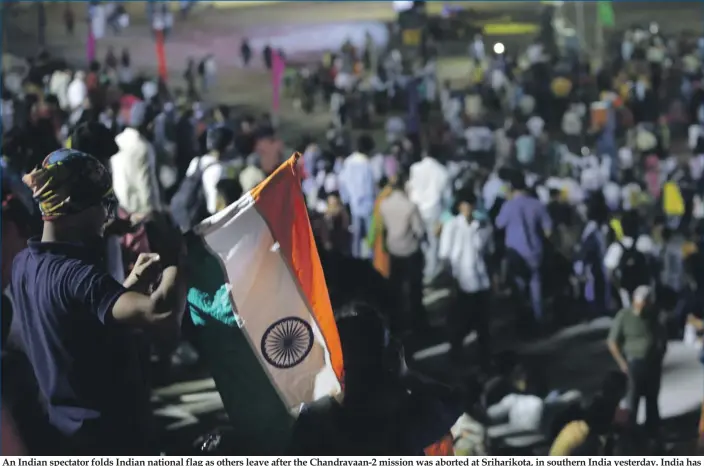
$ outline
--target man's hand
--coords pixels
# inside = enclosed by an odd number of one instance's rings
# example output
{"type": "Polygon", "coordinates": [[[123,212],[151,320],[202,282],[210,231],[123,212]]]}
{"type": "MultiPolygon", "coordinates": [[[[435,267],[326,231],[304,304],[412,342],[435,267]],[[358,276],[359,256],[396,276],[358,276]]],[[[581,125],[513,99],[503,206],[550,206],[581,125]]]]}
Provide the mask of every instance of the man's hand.
{"type": "Polygon", "coordinates": [[[156,278],[160,270],[160,258],[159,254],[151,253],[141,253],[138,258],[129,276],[125,281],[124,286],[129,289],[145,292],[149,286],[156,278]]]}
{"type": "Polygon", "coordinates": [[[628,365],[625,363],[619,363],[619,367],[621,371],[622,372],[626,375],[628,376],[629,374],[628,365]]]}

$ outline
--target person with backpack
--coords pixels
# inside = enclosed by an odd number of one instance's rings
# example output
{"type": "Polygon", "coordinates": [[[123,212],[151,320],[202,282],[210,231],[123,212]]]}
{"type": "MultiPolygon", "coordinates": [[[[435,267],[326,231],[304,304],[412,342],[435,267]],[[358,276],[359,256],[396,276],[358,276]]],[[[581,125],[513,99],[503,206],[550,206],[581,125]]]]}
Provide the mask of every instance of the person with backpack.
{"type": "Polygon", "coordinates": [[[225,126],[217,126],[208,130],[206,137],[207,154],[193,159],[188,167],[185,178],[172,198],[170,206],[172,215],[183,231],[187,231],[206,217],[217,212],[218,196],[218,184],[226,175],[228,163],[222,160],[222,156],[226,154],[234,142],[234,132],[225,126]]]}
{"type": "Polygon", "coordinates": [[[621,223],[624,236],[619,240],[614,241],[608,248],[604,257],[604,265],[616,284],[623,306],[627,308],[630,304],[630,297],[639,286],[649,285],[653,282],[652,263],[652,255],[655,248],[652,238],[647,235],[639,233],[641,219],[636,211],[625,212],[621,223]]]}

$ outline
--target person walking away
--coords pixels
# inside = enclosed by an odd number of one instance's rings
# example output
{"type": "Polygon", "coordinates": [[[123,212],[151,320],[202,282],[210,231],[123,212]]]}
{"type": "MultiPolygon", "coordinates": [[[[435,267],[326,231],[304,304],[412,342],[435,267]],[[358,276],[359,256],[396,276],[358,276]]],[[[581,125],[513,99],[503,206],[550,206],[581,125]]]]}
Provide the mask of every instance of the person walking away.
{"type": "Polygon", "coordinates": [[[404,313],[402,317],[407,323],[409,318],[413,330],[421,330],[425,328],[427,321],[423,307],[422,298],[423,280],[422,273],[423,258],[421,250],[421,244],[426,234],[423,221],[417,206],[410,200],[404,189],[405,183],[401,176],[392,186],[392,191],[380,204],[379,209],[385,233],[385,245],[390,257],[390,279],[400,300],[405,299],[404,313]]]}
{"type": "Polygon", "coordinates": [[[131,65],[131,57],[128,49],[124,47],[121,54],[120,63],[118,69],[118,80],[121,86],[125,86],[131,83],[133,79],[133,75],[131,65]]]}
{"type": "Polygon", "coordinates": [[[212,87],[215,83],[217,71],[217,66],[215,58],[212,54],[208,54],[204,59],[200,66],[202,66],[202,73],[199,67],[199,73],[201,74],[202,84],[202,89],[204,94],[208,92],[212,87]]]}
{"type": "Polygon", "coordinates": [[[446,167],[436,159],[442,149],[437,146],[431,146],[423,155],[422,160],[411,165],[409,180],[409,197],[418,208],[424,224],[423,228],[427,236],[427,244],[425,250],[425,267],[423,273],[425,282],[431,281],[437,272],[437,260],[439,240],[436,234],[442,214],[447,208],[451,194],[450,177],[446,167]]]}
{"type": "MultiPolygon", "coordinates": [[[[57,97],[61,109],[67,112],[71,111],[69,104],[68,94],[68,90],[72,80],[69,70],[65,66],[57,70],[52,75],[49,84],[49,92],[57,97]]],[[[6,131],[7,126],[2,128],[6,131]]]]}
{"type": "Polygon", "coordinates": [[[464,338],[470,329],[476,330],[477,334],[479,364],[483,369],[487,369],[491,360],[489,322],[489,314],[492,280],[488,259],[492,253],[492,228],[473,218],[477,199],[470,189],[466,188],[456,196],[456,215],[444,225],[440,239],[439,260],[447,262],[457,287],[457,296],[447,320],[451,347],[450,354],[451,360],[456,363],[461,362],[464,338]]]}
{"type": "Polygon", "coordinates": [[[82,71],[77,71],[67,88],[67,100],[70,113],[71,112],[76,112],[82,109],[84,103],[88,97],[88,89],[85,80],[85,73],[82,71]]]}
{"type": "Polygon", "coordinates": [[[385,234],[383,222],[380,211],[381,202],[389,196],[393,191],[393,186],[396,182],[397,178],[395,175],[389,178],[383,177],[379,184],[380,191],[375,202],[374,210],[372,220],[367,238],[367,244],[372,251],[373,263],[374,268],[385,278],[389,279],[390,273],[390,258],[385,243],[385,234]]]}
{"type": "Polygon", "coordinates": [[[168,254],[142,256],[126,281],[121,285],[103,269],[102,254],[95,247],[103,233],[105,221],[113,216],[117,205],[108,170],[93,156],[70,149],[62,149],[47,155],[40,167],[23,178],[33,191],[42,213],[44,224],[42,236],[29,239],[28,246],[14,260],[10,287],[14,302],[14,317],[48,411],[49,421],[62,437],[61,450],[53,453],[59,455],[130,455],[149,454],[153,446],[150,433],[151,415],[149,387],[141,371],[141,362],[134,340],[134,329],[149,329],[160,341],[173,343],[178,340],[186,293],[181,264],[182,249],[180,235],[172,229],[162,232],[161,240],[168,254]],[[158,272],[160,264],[163,276],[152,294],[146,294],[158,272]]]}
{"type": "Polygon", "coordinates": [[[264,63],[266,67],[267,71],[272,69],[273,61],[273,50],[270,44],[267,44],[263,50],[262,54],[264,63]]]}
{"type": "Polygon", "coordinates": [[[604,266],[616,282],[623,307],[630,307],[630,297],[639,286],[651,284],[653,280],[651,270],[651,261],[654,248],[653,240],[648,235],[640,234],[640,219],[637,212],[631,211],[625,213],[621,221],[623,237],[609,246],[604,257],[604,266]]]}
{"type": "Polygon", "coordinates": [[[552,231],[552,223],[546,207],[537,199],[528,195],[524,175],[518,171],[511,175],[511,190],[508,200],[503,204],[495,221],[496,228],[505,230],[505,236],[506,258],[508,262],[508,268],[517,287],[522,291],[527,289],[535,321],[539,324],[543,319],[542,281],[541,268],[543,262],[544,242],[549,239],[552,231]]]}
{"type": "Polygon", "coordinates": [[[207,213],[211,215],[217,212],[217,184],[226,176],[228,163],[223,160],[223,156],[225,156],[233,145],[234,137],[234,133],[224,125],[209,129],[206,138],[206,145],[209,152],[201,157],[197,157],[192,160],[186,172],[186,177],[195,176],[199,171],[202,178],[202,187],[205,198],[205,206],[207,213]]]}
{"type": "Polygon", "coordinates": [[[111,164],[114,190],[120,206],[124,208],[129,214],[140,214],[144,216],[163,211],[159,182],[157,177],[156,160],[155,152],[149,137],[150,117],[147,106],[142,101],[134,103],[130,111],[130,120],[127,126],[115,139],[120,151],[111,158],[111,164]]]}
{"type": "Polygon", "coordinates": [[[369,157],[374,149],[374,140],[367,134],[362,134],[357,140],[357,151],[353,153],[344,160],[342,169],[338,176],[340,192],[343,202],[349,206],[351,214],[352,242],[351,250],[353,257],[359,258],[368,257],[369,253],[362,241],[367,235],[373,211],[376,194],[376,188],[373,171],[369,157]]]}
{"type": "Polygon", "coordinates": [[[189,58],[187,62],[187,66],[184,75],[184,80],[186,81],[187,95],[187,99],[191,101],[197,101],[199,100],[196,83],[198,68],[195,63],[194,59],[189,58]]]}
{"type": "Polygon", "coordinates": [[[105,65],[105,69],[108,71],[112,70],[116,70],[118,66],[118,60],[114,50],[112,46],[109,46],[107,52],[104,63],[105,65]]]}
{"type": "Polygon", "coordinates": [[[72,8],[71,8],[70,4],[67,4],[64,9],[64,14],[63,16],[64,24],[67,35],[72,36],[74,32],[75,26],[75,15],[72,8]]]}
{"type": "Polygon", "coordinates": [[[629,415],[628,423],[632,433],[636,426],[639,406],[641,398],[645,398],[646,408],[646,430],[652,440],[659,439],[660,416],[658,402],[662,373],[662,364],[667,344],[666,330],[653,304],[650,286],[639,286],[633,294],[631,306],[620,311],[613,321],[607,342],[609,351],[621,370],[630,377],[627,398],[629,415]]]}
{"type": "Polygon", "coordinates": [[[240,56],[244,67],[248,67],[250,63],[252,56],[252,51],[251,47],[247,38],[243,38],[240,47],[240,56]]]}

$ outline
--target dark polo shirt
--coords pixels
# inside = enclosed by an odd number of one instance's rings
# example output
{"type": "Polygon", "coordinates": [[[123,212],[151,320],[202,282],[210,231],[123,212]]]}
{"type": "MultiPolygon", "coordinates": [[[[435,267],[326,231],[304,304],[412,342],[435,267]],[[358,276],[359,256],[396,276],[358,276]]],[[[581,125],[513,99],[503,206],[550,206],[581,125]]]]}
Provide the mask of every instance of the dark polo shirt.
{"type": "Polygon", "coordinates": [[[27,356],[33,367],[40,391],[46,404],[50,423],[65,436],[66,453],[85,454],[134,454],[143,452],[142,445],[146,438],[149,421],[149,392],[134,336],[129,329],[115,323],[111,316],[112,307],[126,289],[109,275],[103,264],[101,241],[96,241],[95,247],[81,244],[40,242],[39,237],[28,240],[28,247],[15,257],[12,270],[11,291],[14,303],[14,315],[27,356]]]}

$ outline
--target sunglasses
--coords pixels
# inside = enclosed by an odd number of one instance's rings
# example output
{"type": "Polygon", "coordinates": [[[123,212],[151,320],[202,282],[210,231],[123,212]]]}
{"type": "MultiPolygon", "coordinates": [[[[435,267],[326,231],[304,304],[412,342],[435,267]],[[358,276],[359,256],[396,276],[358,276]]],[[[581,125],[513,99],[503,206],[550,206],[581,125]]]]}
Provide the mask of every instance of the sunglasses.
{"type": "Polygon", "coordinates": [[[102,199],[101,203],[106,213],[106,220],[112,220],[116,218],[117,214],[118,203],[117,199],[113,196],[109,196],[102,199]]]}

